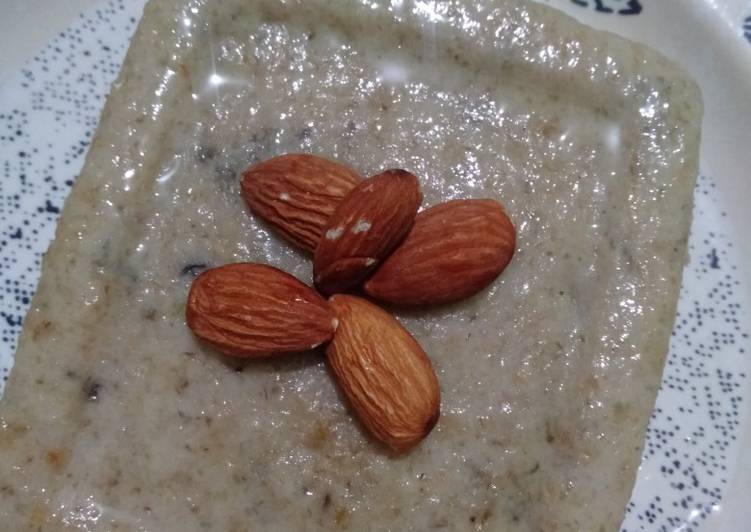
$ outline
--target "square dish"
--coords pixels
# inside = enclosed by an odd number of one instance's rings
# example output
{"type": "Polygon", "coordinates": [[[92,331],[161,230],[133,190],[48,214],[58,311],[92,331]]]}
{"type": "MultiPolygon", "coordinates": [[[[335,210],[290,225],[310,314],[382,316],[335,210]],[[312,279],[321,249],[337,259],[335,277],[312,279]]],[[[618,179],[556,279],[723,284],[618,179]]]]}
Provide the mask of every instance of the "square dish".
{"type": "Polygon", "coordinates": [[[549,9],[516,1],[489,5],[375,4],[376,9],[316,2],[290,7],[274,2],[203,4],[152,1],[109,102],[87,164],[69,200],[27,323],[2,408],[2,468],[18,467],[13,485],[30,487],[31,494],[2,497],[0,507],[10,524],[41,520],[60,527],[99,510],[99,527],[211,527],[315,528],[380,526],[420,530],[432,526],[537,529],[614,529],[618,524],[632,483],[644,430],[658,385],[680,281],[696,166],[700,106],[696,89],[675,67],[642,47],[585,28],[549,9]],[[519,248],[512,266],[492,288],[471,302],[436,311],[401,316],[437,364],[443,390],[443,417],[432,436],[415,453],[396,461],[356,429],[328,379],[321,356],[307,355],[239,366],[196,344],[184,326],[182,307],[194,267],[243,260],[272,262],[310,281],[309,263],[246,214],[237,190],[237,173],[257,158],[306,149],[343,160],[367,174],[388,166],[402,166],[421,176],[428,205],[454,197],[496,197],[505,203],[519,230],[519,248]]]}

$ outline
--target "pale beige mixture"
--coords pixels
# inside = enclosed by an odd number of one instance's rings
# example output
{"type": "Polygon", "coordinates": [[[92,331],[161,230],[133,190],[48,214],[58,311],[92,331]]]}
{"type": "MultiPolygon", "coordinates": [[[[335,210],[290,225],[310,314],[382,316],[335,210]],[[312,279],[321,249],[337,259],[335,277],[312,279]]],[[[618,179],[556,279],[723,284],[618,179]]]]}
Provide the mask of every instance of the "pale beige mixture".
{"type": "Polygon", "coordinates": [[[546,7],[519,0],[428,2],[395,1],[151,0],[110,98],[85,167],[68,200],[25,326],[0,411],[0,521],[4,530],[246,531],[425,530],[616,531],[630,494],[667,347],[685,256],[697,162],[701,105],[696,86],[666,60],[645,48],[584,27],[546,7]],[[367,174],[396,165],[420,176],[427,204],[458,197],[496,197],[505,204],[518,229],[518,251],[506,273],[475,299],[444,309],[399,315],[434,360],[442,389],[442,418],[428,440],[408,455],[396,458],[370,439],[348,413],[319,352],[249,363],[222,357],[197,342],[184,324],[184,303],[191,280],[202,267],[247,260],[275,264],[310,282],[311,263],[248,214],[239,194],[239,172],[258,159],[300,149],[338,159],[367,174]]]}

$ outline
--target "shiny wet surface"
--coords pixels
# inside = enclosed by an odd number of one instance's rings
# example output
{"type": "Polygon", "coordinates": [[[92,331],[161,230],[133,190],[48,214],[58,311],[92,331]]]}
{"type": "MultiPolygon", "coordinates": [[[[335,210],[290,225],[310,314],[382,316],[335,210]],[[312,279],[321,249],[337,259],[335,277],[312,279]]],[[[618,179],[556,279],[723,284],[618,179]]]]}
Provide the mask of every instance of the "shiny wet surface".
{"type": "MultiPolygon", "coordinates": [[[[261,528],[361,529],[379,519],[379,529],[465,528],[573,529],[617,526],[630,490],[667,343],[684,257],[696,153],[698,110],[693,87],[660,59],[586,31],[544,9],[515,3],[493,9],[484,4],[389,3],[346,10],[311,3],[292,13],[280,3],[169,6],[155,2],[109,106],[82,180],[64,214],[62,234],[51,254],[4,407],[2,437],[39,514],[54,523],[170,529],[179,525],[227,530],[251,521],[261,528]],[[411,455],[396,460],[367,438],[350,418],[318,353],[246,365],[220,358],[195,342],[182,323],[182,308],[193,268],[241,260],[271,262],[310,282],[310,262],[246,213],[239,195],[237,173],[253,161],[289,151],[310,151],[339,159],[366,174],[397,165],[420,175],[427,205],[458,197],[497,197],[505,204],[519,231],[517,257],[493,287],[471,301],[440,310],[400,315],[436,364],[443,391],[443,416],[431,437],[411,455]],[[23,444],[43,435],[47,458],[26,466],[23,444]],[[32,389],[35,399],[13,402],[32,389]],[[65,280],[51,279],[53,265],[65,280]],[[33,383],[44,366],[43,384],[33,383]]],[[[23,496],[23,516],[33,514],[23,496]]]]}

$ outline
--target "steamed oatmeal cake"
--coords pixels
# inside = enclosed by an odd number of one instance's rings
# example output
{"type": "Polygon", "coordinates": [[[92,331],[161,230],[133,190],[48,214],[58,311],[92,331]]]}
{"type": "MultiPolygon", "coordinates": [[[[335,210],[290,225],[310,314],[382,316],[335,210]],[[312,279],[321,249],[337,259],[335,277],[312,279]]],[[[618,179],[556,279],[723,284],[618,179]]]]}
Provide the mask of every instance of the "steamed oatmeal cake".
{"type": "Polygon", "coordinates": [[[408,1],[150,0],[108,101],[84,168],[67,201],[30,310],[0,408],[0,520],[6,530],[219,530],[429,530],[616,531],[629,499],[668,344],[685,258],[697,165],[701,103],[697,88],[680,69],[647,48],[586,27],[552,9],[522,0],[426,2],[408,1]],[[410,453],[397,458],[361,430],[338,395],[320,351],[250,362],[226,358],[198,342],[184,324],[184,304],[193,275],[206,268],[243,260],[273,264],[311,283],[311,262],[247,212],[239,192],[240,173],[252,162],[297,150],[335,158],[369,176],[389,166],[404,168],[420,177],[426,206],[456,198],[497,198],[517,226],[517,250],[511,265],[493,285],[469,301],[428,311],[397,313],[434,362],[442,392],[441,418],[429,438],[410,453]]]}

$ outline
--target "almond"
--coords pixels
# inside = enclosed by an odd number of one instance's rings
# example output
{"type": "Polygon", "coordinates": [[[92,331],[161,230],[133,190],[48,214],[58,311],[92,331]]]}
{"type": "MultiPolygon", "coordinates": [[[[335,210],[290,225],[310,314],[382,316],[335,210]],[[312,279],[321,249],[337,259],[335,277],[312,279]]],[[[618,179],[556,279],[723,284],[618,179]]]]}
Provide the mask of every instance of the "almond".
{"type": "Polygon", "coordinates": [[[315,291],[287,273],[272,267],[260,264],[238,263],[207,270],[197,277],[191,286],[186,309],[187,324],[194,334],[226,354],[243,357],[258,357],[290,352],[297,352],[311,349],[331,339],[337,325],[335,317],[327,302],[315,291]]]}
{"type": "Polygon", "coordinates": [[[253,213],[274,225],[280,233],[298,246],[312,253],[316,248],[326,224],[340,202],[362,179],[357,173],[338,163],[319,157],[307,154],[286,154],[253,165],[244,172],[241,186],[244,199],[253,213]]]}
{"type": "Polygon", "coordinates": [[[325,294],[346,291],[358,285],[368,277],[409,232],[422,199],[417,178],[407,171],[395,169],[385,171],[362,182],[342,201],[327,224],[314,256],[314,275],[316,287],[325,294]]]}
{"type": "Polygon", "coordinates": [[[499,202],[492,200],[457,200],[437,205],[418,214],[413,229],[403,242],[364,285],[365,292],[373,298],[396,305],[413,306],[431,306],[457,301],[475,294],[492,282],[507,266],[515,250],[515,228],[499,202]]]}
{"type": "Polygon", "coordinates": [[[440,415],[440,391],[438,381],[430,361],[418,343],[398,321],[385,311],[363,299],[353,296],[340,294],[331,297],[329,301],[339,321],[339,326],[333,340],[326,350],[327,357],[337,381],[362,424],[378,439],[398,452],[403,452],[415,446],[433,429],[440,415]]]}

